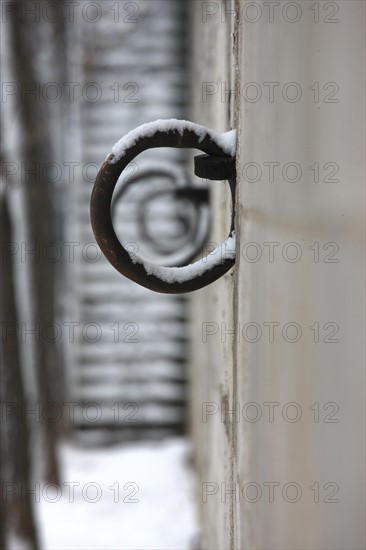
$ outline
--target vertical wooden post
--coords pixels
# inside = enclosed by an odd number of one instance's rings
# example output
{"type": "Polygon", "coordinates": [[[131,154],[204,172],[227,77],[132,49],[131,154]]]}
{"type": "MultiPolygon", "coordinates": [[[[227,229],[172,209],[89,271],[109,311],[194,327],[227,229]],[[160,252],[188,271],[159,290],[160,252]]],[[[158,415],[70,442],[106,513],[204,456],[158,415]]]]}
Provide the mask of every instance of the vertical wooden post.
{"type": "MultiPolygon", "coordinates": [[[[1,368],[1,444],[2,450],[1,487],[1,518],[4,530],[13,530],[20,539],[24,540],[26,544],[34,550],[38,548],[37,538],[31,501],[29,495],[31,475],[29,444],[29,428],[24,414],[27,404],[25,395],[19,350],[18,318],[15,300],[14,275],[11,255],[3,255],[1,263],[1,306],[0,310],[2,331],[1,368]]],[[[6,195],[0,194],[1,230],[2,243],[6,246],[13,242],[12,229],[6,195]]],[[[2,532],[3,539],[1,548],[7,548],[5,532],[2,532]]]]}

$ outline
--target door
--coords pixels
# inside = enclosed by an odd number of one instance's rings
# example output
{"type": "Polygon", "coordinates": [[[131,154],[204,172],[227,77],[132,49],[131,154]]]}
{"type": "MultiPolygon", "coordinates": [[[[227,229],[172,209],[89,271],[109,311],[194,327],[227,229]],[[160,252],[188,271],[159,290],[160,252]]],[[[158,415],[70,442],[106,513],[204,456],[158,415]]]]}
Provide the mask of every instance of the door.
{"type": "MultiPolygon", "coordinates": [[[[198,494],[203,522],[201,548],[364,548],[364,541],[364,295],[364,63],[364,3],[360,2],[192,2],[194,67],[192,78],[193,119],[222,132],[237,127],[236,266],[221,281],[197,293],[192,301],[192,390],[191,421],[199,479],[198,494]]],[[[222,242],[230,222],[230,202],[225,183],[215,182],[212,207],[214,214],[213,242],[222,242]]]]}

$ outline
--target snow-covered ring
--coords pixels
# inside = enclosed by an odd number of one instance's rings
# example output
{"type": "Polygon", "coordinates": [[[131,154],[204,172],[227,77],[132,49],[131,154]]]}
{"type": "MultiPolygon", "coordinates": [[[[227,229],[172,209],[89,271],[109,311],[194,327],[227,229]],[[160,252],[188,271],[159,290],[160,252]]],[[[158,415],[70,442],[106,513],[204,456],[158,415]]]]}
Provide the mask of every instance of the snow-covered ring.
{"type": "Polygon", "coordinates": [[[231,130],[225,133],[218,133],[208,128],[190,121],[174,119],[158,119],[158,120],[144,124],[131,131],[120,139],[114,146],[112,150],[114,157],[108,161],[112,163],[118,162],[122,158],[126,151],[135,145],[140,138],[151,137],[158,132],[164,132],[175,131],[182,135],[187,130],[194,132],[198,138],[200,144],[207,135],[222,149],[224,153],[232,157],[236,155],[236,130],[231,130]]]}
{"type": "Polygon", "coordinates": [[[205,272],[209,271],[214,267],[223,263],[227,259],[235,259],[235,232],[233,231],[227,240],[222,243],[209,254],[197,262],[181,267],[166,267],[146,262],[137,256],[129,253],[131,259],[134,264],[139,263],[143,265],[147,274],[149,275],[153,274],[161,280],[167,283],[183,283],[198,277],[202,276],[205,272]]]}
{"type": "MultiPolygon", "coordinates": [[[[236,130],[232,130],[222,134],[217,133],[203,126],[189,121],[174,119],[160,119],[155,121],[143,124],[130,132],[116,143],[112,150],[114,157],[109,162],[115,163],[121,159],[128,149],[134,146],[140,138],[151,137],[158,131],[163,132],[178,131],[181,136],[186,129],[192,131],[197,135],[199,144],[207,135],[227,154],[234,158],[236,151],[236,130]]],[[[139,263],[143,265],[148,276],[152,274],[167,283],[184,282],[200,276],[214,267],[221,264],[227,259],[235,259],[235,232],[232,232],[227,240],[222,243],[216,248],[209,255],[194,263],[183,267],[165,267],[156,265],[149,262],[145,262],[137,256],[129,253],[130,258],[134,264],[139,263]]]]}
{"type": "MultiPolygon", "coordinates": [[[[198,124],[189,121],[173,119],[160,119],[152,122],[143,124],[130,132],[119,140],[112,149],[112,155],[108,155],[107,160],[108,164],[113,164],[122,160],[124,155],[142,139],[152,137],[158,132],[178,132],[182,137],[185,131],[191,131],[196,135],[200,144],[207,137],[221,149],[224,154],[234,157],[236,153],[236,129],[221,134],[198,124]]],[[[133,264],[141,264],[144,268],[147,275],[151,275],[168,284],[185,283],[202,276],[207,272],[229,260],[235,259],[235,233],[233,230],[227,239],[208,255],[195,263],[182,267],[164,267],[144,261],[136,255],[125,250],[128,254],[133,264]]]]}

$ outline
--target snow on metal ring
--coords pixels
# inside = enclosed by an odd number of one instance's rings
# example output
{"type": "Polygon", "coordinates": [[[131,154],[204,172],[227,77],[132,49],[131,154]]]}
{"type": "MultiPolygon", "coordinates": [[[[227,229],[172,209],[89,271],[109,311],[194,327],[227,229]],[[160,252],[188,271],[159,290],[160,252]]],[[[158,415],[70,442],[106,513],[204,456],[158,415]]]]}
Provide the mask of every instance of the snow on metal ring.
{"type": "Polygon", "coordinates": [[[91,198],[91,223],[96,240],[105,256],[115,269],[128,278],[146,288],[160,293],[175,294],[190,292],[202,288],[215,281],[226,273],[235,264],[235,235],[233,230],[227,239],[207,256],[192,264],[181,267],[163,267],[144,261],[136,255],[127,251],[117,238],[111,219],[111,206],[114,189],[122,172],[135,157],[147,149],[163,147],[190,148],[198,149],[209,155],[235,157],[236,139],[235,130],[222,134],[217,133],[205,127],[188,121],[172,119],[164,119],[144,124],[129,133],[118,141],[102,166],[95,181],[91,198]]]}

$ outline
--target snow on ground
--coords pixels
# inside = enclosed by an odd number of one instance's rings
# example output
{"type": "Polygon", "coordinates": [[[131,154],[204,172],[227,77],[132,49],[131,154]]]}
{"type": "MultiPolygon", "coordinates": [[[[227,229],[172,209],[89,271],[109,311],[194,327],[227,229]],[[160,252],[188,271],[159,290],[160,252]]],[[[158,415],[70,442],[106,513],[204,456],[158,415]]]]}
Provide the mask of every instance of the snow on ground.
{"type": "Polygon", "coordinates": [[[141,442],[100,449],[84,449],[68,443],[62,445],[60,450],[63,479],[59,491],[52,486],[40,485],[40,499],[35,508],[41,537],[41,548],[49,550],[84,550],[102,549],[137,550],[190,549],[198,532],[198,524],[194,499],[194,475],[189,463],[190,452],[188,441],[182,437],[156,442],[141,442]]]}

